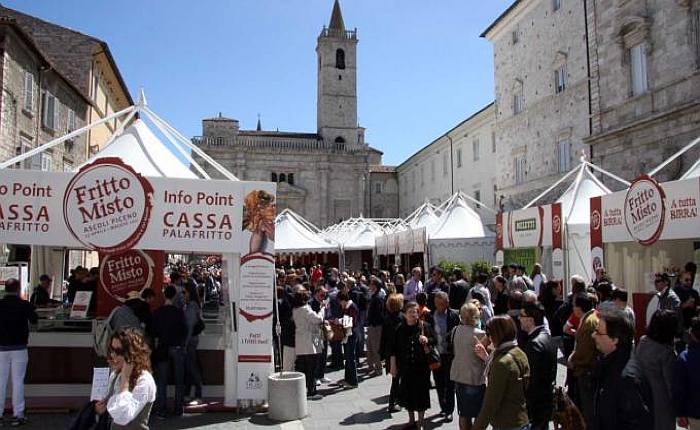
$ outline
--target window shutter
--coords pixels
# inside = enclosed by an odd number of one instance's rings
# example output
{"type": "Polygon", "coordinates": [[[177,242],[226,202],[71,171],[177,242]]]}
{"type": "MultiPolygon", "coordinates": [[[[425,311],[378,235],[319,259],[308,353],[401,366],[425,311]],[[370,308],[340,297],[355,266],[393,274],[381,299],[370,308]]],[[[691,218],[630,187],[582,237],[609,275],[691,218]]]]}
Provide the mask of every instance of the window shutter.
{"type": "Polygon", "coordinates": [[[25,76],[24,99],[24,109],[31,112],[33,110],[34,98],[33,100],[34,95],[33,90],[33,75],[29,71],[25,71],[25,76]]]}

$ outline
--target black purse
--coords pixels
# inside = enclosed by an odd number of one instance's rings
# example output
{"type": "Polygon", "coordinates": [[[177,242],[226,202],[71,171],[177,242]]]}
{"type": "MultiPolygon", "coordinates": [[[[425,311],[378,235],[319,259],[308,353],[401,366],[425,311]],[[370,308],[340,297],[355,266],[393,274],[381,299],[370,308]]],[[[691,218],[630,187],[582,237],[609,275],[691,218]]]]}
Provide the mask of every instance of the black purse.
{"type": "MultiPolygon", "coordinates": [[[[424,345],[424,352],[426,353],[426,357],[428,365],[431,370],[436,370],[441,367],[441,363],[440,354],[436,346],[428,344],[424,345]]],[[[420,326],[421,332],[421,336],[425,336],[424,331],[424,324],[421,320],[420,326]]]]}

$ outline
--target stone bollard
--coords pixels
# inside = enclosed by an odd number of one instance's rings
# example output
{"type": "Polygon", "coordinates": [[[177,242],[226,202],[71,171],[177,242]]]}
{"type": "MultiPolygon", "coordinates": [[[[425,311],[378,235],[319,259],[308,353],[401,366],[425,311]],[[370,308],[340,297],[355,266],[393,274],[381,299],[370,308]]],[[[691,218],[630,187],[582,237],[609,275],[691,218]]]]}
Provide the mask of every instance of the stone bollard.
{"type": "Polygon", "coordinates": [[[304,374],[299,372],[281,372],[271,374],[268,378],[268,417],[273,420],[278,421],[288,421],[302,419],[308,415],[306,383],[304,374]]]}

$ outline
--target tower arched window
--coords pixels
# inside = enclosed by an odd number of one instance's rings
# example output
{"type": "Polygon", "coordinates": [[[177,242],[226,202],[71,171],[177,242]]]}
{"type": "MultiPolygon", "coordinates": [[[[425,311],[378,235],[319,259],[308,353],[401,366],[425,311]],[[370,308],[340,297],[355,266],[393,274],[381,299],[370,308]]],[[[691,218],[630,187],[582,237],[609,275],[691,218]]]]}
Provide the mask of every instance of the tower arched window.
{"type": "Polygon", "coordinates": [[[343,49],[337,49],[336,52],[336,68],[339,69],[345,69],[345,53],[343,49]]]}
{"type": "Polygon", "coordinates": [[[276,183],[278,179],[277,175],[278,174],[273,172],[272,174],[271,172],[271,182],[275,182],[276,183]]]}
{"type": "Polygon", "coordinates": [[[345,139],[343,137],[339,136],[335,138],[335,143],[345,143],[345,139]]]}
{"type": "Polygon", "coordinates": [[[288,184],[293,185],[294,185],[294,175],[293,173],[289,173],[288,172],[287,179],[288,184]]]}
{"type": "Polygon", "coordinates": [[[286,182],[286,175],[284,173],[280,173],[282,174],[279,174],[279,182],[286,182]]]}

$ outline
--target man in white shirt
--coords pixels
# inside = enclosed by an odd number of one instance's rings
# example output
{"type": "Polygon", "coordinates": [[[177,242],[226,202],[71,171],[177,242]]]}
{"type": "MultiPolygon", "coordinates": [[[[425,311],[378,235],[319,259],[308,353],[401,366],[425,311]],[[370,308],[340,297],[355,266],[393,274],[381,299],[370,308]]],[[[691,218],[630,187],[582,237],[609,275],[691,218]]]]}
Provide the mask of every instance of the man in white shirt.
{"type": "Polygon", "coordinates": [[[421,276],[422,272],[420,267],[415,267],[412,271],[412,277],[408,280],[404,286],[404,302],[408,303],[416,300],[416,295],[423,291],[423,285],[421,280],[421,276]]]}

